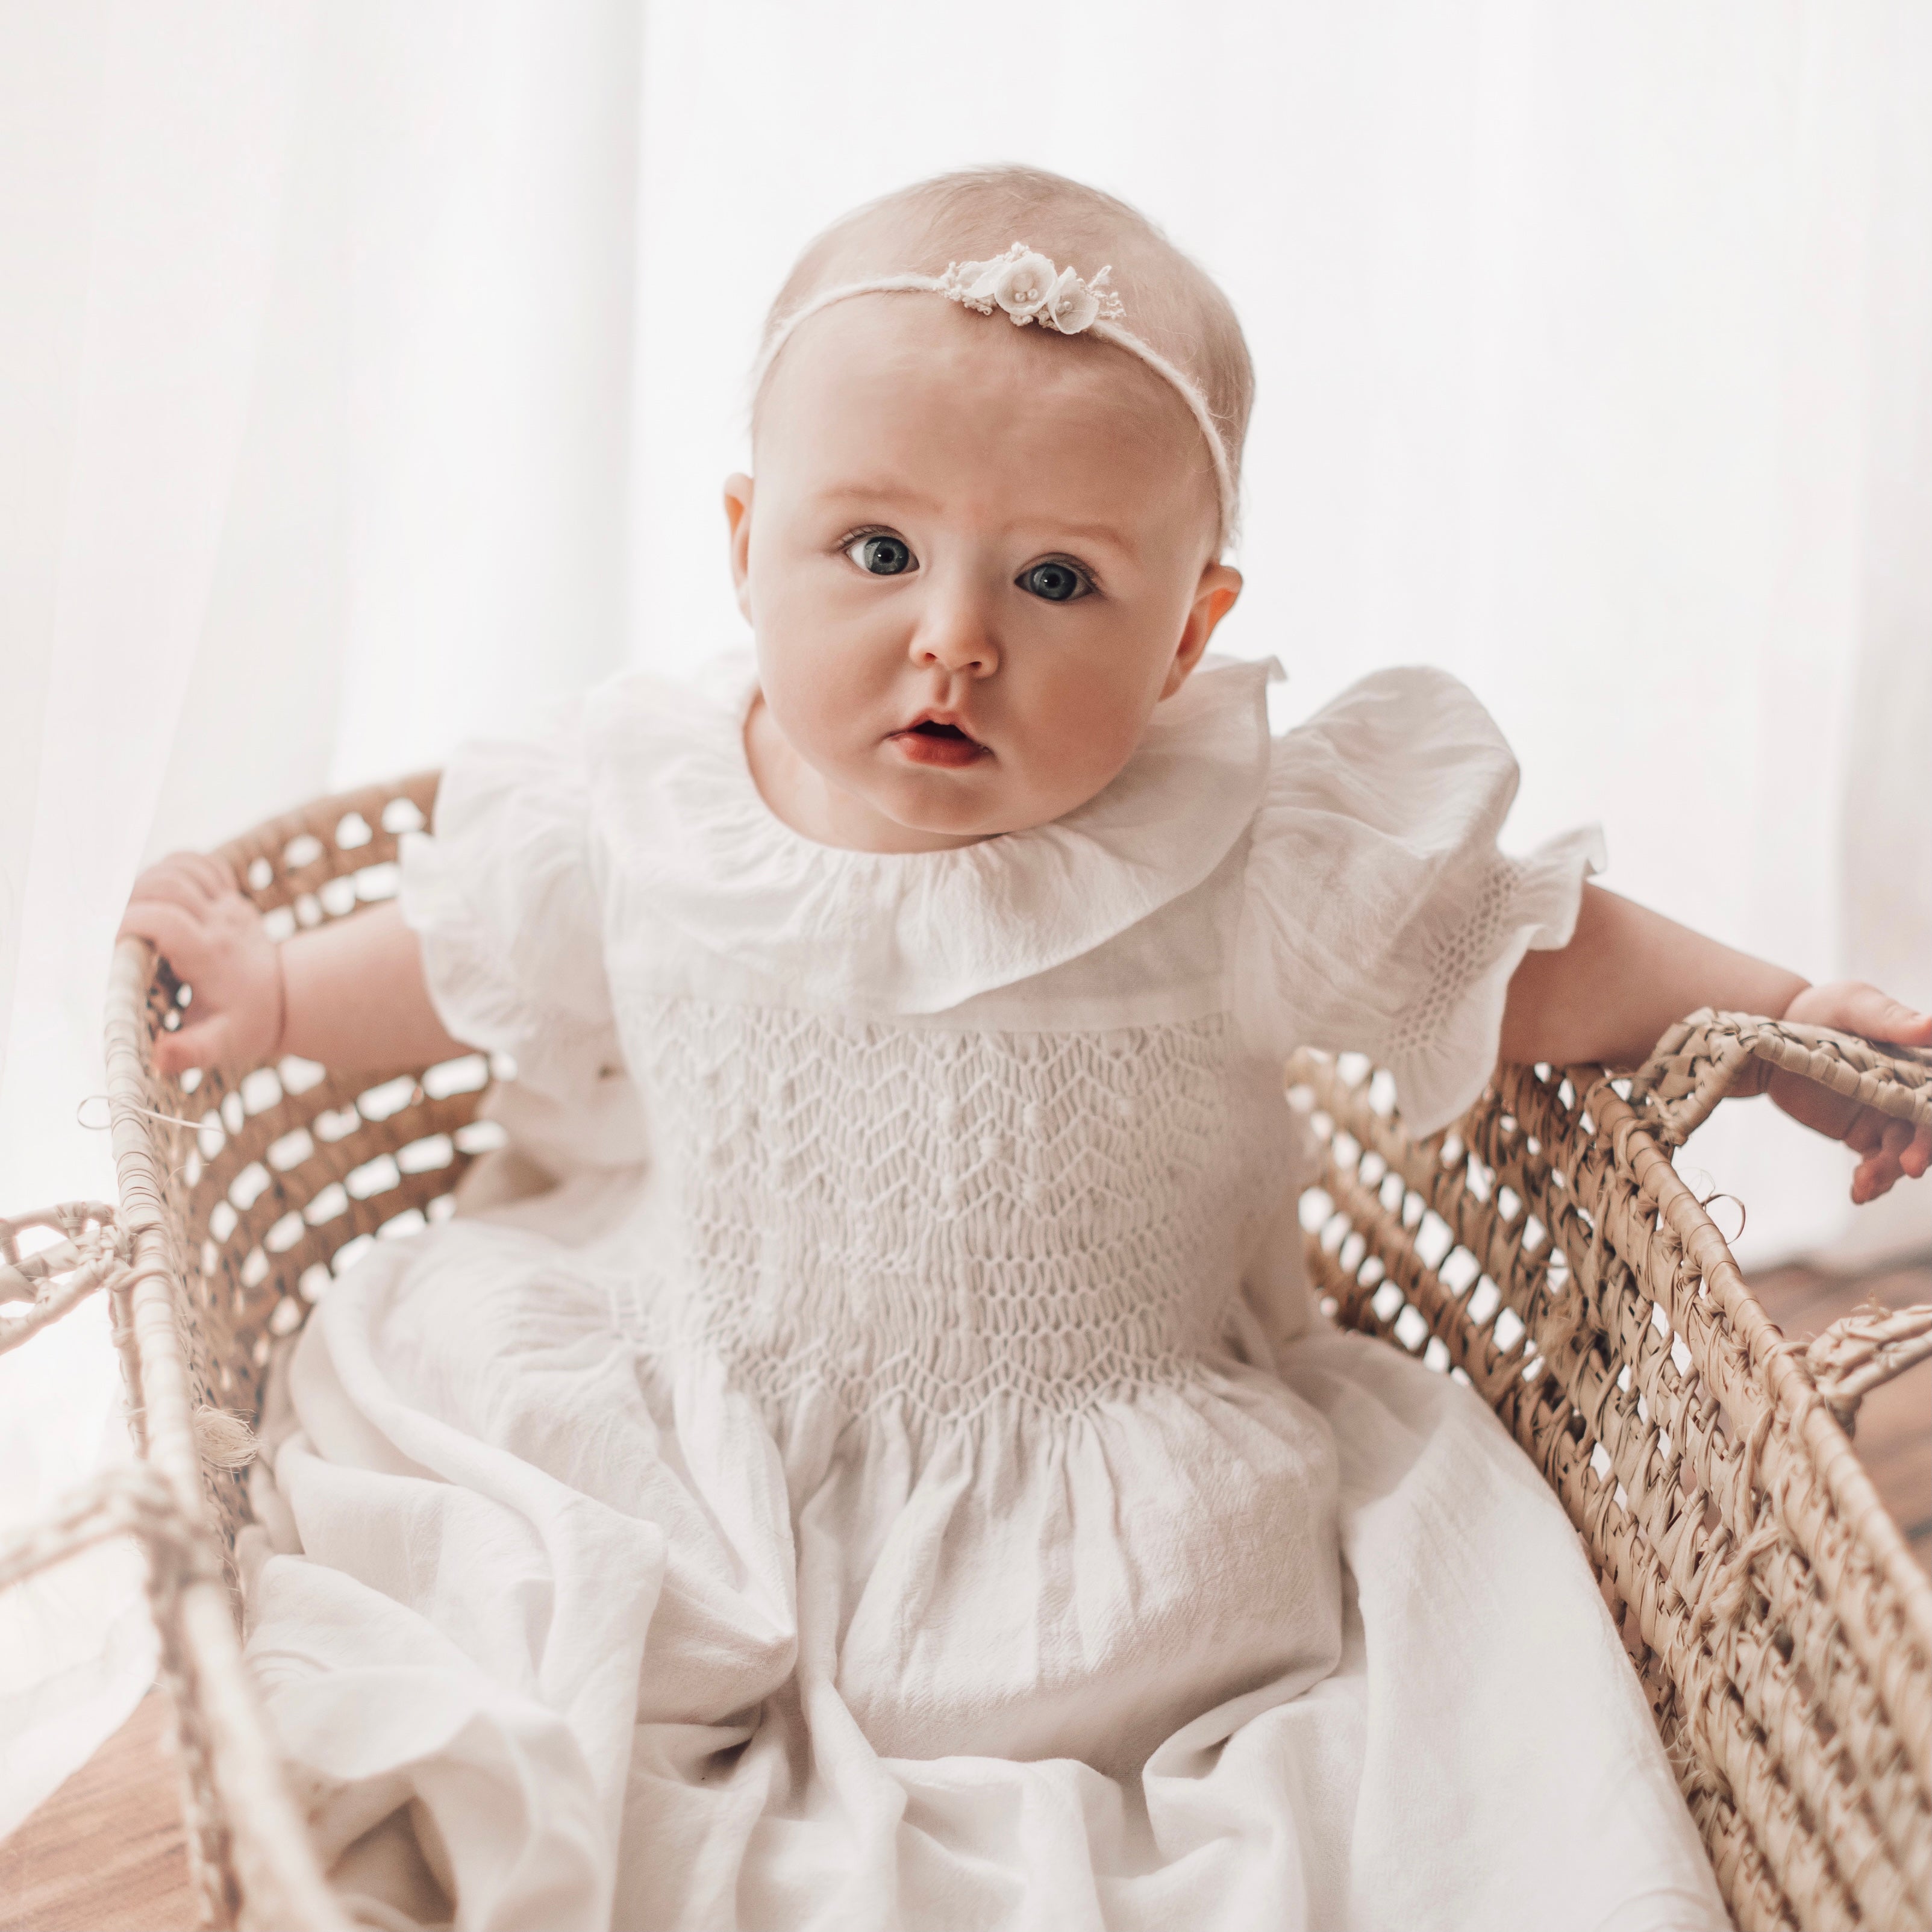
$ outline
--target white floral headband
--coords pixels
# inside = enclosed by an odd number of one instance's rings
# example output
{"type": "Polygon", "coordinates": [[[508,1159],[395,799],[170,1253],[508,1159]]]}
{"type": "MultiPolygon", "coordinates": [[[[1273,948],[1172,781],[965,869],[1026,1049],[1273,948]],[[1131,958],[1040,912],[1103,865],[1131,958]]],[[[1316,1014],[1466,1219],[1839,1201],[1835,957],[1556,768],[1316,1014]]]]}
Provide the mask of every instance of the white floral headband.
{"type": "Polygon", "coordinates": [[[1214,460],[1223,542],[1234,532],[1238,491],[1222,434],[1198,386],[1177,366],[1121,325],[1125,313],[1119,294],[1108,285],[1111,269],[1105,266],[1088,282],[1018,241],[1002,256],[985,260],[950,263],[943,276],[903,274],[838,285],[821,292],[784,317],[771,333],[754,372],[754,394],[788,339],[802,322],[830,306],[855,296],[877,292],[935,292],[984,315],[1003,311],[1015,326],[1032,324],[1064,334],[1087,333],[1128,351],[1168,382],[1186,403],[1204,436],[1214,460]]]}

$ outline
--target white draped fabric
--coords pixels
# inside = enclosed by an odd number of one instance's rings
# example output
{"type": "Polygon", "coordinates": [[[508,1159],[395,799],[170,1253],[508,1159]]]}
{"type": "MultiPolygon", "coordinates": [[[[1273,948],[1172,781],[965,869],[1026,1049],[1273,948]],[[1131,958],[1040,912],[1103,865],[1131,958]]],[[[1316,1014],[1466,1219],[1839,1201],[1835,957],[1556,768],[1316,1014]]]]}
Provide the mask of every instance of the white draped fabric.
{"type": "MultiPolygon", "coordinates": [[[[856,0],[359,0],[261,9],[234,0],[10,0],[0,14],[0,1211],[112,1190],[104,1147],[75,1110],[99,1085],[98,1014],[114,920],[143,854],[216,839],[326,786],[418,766],[628,660],[674,673],[735,644],[717,484],[744,459],[744,377],[763,307],[802,239],[856,199],[945,166],[1021,158],[1096,181],[1144,206],[1225,282],[1244,316],[1259,368],[1238,610],[1217,641],[1285,663],[1292,718],[1379,664],[1436,662],[1472,684],[1516,743],[1526,773],[1512,842],[1600,818],[1615,887],[1815,976],[1856,970],[1932,1001],[1932,11],[1912,0],[1576,9],[1528,0],[1346,9],[1249,0],[985,0],[970,10],[856,0]]],[[[124,1552],[0,1605],[0,1831],[92,1748],[144,1681],[124,1552]]],[[[1745,1258],[1924,1240],[1923,1190],[1850,1222],[1845,1159],[1755,1108],[1720,1117],[1689,1159],[1753,1206],[1745,1258]]],[[[94,1308],[0,1366],[0,1526],[39,1508],[85,1469],[112,1420],[105,1319],[94,1308]]]]}

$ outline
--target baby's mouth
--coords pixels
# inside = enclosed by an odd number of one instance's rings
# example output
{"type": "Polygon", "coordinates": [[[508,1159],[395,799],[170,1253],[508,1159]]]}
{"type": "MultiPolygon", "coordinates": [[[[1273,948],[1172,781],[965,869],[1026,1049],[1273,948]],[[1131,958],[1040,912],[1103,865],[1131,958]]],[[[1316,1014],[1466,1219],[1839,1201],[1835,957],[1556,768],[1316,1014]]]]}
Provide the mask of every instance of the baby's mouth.
{"type": "Polygon", "coordinates": [[[991,755],[990,749],[951,722],[927,718],[901,731],[891,734],[890,740],[903,756],[915,764],[950,768],[960,768],[991,755]]]}

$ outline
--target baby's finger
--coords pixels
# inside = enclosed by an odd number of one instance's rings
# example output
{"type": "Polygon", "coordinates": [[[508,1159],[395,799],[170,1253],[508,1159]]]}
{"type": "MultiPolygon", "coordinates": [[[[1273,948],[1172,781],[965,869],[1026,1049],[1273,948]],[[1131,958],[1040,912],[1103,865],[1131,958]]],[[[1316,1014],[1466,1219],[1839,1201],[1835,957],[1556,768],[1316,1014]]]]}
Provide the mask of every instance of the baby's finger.
{"type": "Polygon", "coordinates": [[[188,1070],[213,1064],[202,1052],[208,1026],[206,1025],[192,1030],[184,1028],[180,1032],[161,1032],[154,1037],[152,1055],[152,1064],[158,1072],[175,1077],[188,1070]]]}
{"type": "Polygon", "coordinates": [[[1878,1153],[1884,1144],[1890,1118],[1868,1109],[1862,1111],[1845,1128],[1842,1137],[1846,1144],[1862,1156],[1878,1153]]]}
{"type": "Polygon", "coordinates": [[[138,874],[130,894],[130,899],[166,898],[184,904],[208,904],[234,889],[224,868],[202,854],[182,851],[169,854],[138,874]]]}
{"type": "Polygon", "coordinates": [[[138,937],[153,944],[179,978],[193,980],[196,970],[207,962],[213,949],[199,915],[166,900],[145,899],[130,904],[124,914],[116,938],[138,937]]]}
{"type": "Polygon", "coordinates": [[[175,855],[184,873],[195,880],[211,901],[226,898],[239,890],[232,871],[223,862],[206,853],[188,851],[175,855]]]}
{"type": "Polygon", "coordinates": [[[1917,1126],[1908,1145],[1898,1156],[1901,1170],[1906,1176],[1916,1179],[1923,1178],[1932,1165],[1932,1124],[1922,1124],[1917,1126]]]}
{"type": "Polygon", "coordinates": [[[152,1062],[155,1071],[172,1076],[206,1064],[200,1050],[206,1030],[206,1023],[201,1028],[193,1030],[184,1028],[178,1032],[160,1031],[154,1036],[152,1052],[152,1062]]]}
{"type": "Polygon", "coordinates": [[[1864,1204],[1885,1195],[1900,1177],[1900,1168],[1896,1158],[1881,1150],[1864,1156],[1854,1172],[1851,1197],[1855,1204],[1864,1204]]]}
{"type": "Polygon", "coordinates": [[[1877,1042],[1908,1046],[1932,1046],[1932,1016],[1924,1015],[1870,985],[1849,984],[1837,990],[1840,996],[1836,1004],[1845,1017],[1827,1022],[1877,1042]]]}
{"type": "Polygon", "coordinates": [[[214,912],[217,902],[206,891],[200,880],[177,867],[156,868],[142,875],[130,896],[128,904],[165,903],[177,907],[199,921],[206,920],[214,912]]]}
{"type": "Polygon", "coordinates": [[[176,1075],[193,1068],[206,1068],[227,1064],[233,1057],[234,1038],[232,1025],[226,1015],[216,1015],[184,1026],[175,1032],[162,1031],[155,1036],[152,1056],[154,1068],[165,1074],[176,1075]]]}

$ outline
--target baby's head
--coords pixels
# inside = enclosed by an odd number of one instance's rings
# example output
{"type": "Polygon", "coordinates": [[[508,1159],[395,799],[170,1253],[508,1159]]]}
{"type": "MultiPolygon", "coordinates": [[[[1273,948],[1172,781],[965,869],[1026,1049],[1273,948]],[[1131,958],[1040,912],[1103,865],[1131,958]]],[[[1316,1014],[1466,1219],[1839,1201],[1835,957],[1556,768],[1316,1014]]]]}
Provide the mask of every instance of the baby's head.
{"type": "MultiPolygon", "coordinates": [[[[1094,796],[1124,766],[1159,702],[1180,688],[1240,587],[1239,574],[1222,562],[1252,382],[1238,322],[1217,286],[1132,208],[1092,189],[1034,170],[998,168],[944,177],[899,192],[848,215],[807,248],[773,306],[753,421],[755,478],[734,476],[725,491],[740,603],[756,634],[761,691],[746,742],[761,790],[781,817],[821,842],[880,850],[930,850],[1050,821],[1094,796]],[[928,289],[863,292],[812,308],[832,290],[1002,256],[1016,241],[1090,283],[1107,266],[1124,311],[1076,334],[1012,322],[928,289]]],[[[1072,328],[1093,306],[1077,301],[1066,318],[1072,328]]]]}

